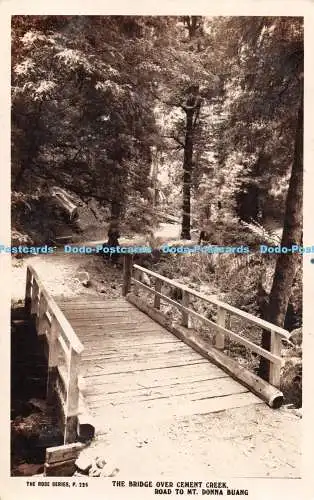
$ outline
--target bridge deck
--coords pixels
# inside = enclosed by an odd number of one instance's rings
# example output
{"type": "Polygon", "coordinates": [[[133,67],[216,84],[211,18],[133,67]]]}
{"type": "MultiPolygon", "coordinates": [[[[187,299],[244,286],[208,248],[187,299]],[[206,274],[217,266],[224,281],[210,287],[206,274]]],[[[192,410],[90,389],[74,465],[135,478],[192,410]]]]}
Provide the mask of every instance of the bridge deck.
{"type": "Polygon", "coordinates": [[[83,391],[87,405],[95,420],[96,434],[106,433],[108,429],[119,424],[136,425],[146,421],[152,422],[184,416],[210,413],[244,406],[257,404],[263,402],[246,388],[234,380],[219,368],[212,364],[134,306],[124,299],[108,300],[74,298],[66,300],[59,300],[58,304],[71,324],[84,346],[80,371],[83,378],[83,391]]]}

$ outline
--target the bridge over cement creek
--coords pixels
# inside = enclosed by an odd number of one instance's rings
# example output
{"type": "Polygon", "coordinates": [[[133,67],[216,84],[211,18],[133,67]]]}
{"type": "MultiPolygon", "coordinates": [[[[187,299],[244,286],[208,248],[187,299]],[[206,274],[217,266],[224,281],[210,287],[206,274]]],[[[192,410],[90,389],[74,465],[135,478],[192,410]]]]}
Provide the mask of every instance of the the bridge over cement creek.
{"type": "Polygon", "coordinates": [[[177,416],[203,414],[246,406],[266,403],[274,409],[282,404],[283,397],[280,391],[281,341],[290,337],[287,331],[209,296],[201,294],[190,288],[140,266],[133,264],[131,256],[127,255],[124,262],[124,277],[122,297],[115,300],[76,298],[55,301],[32,266],[28,266],[27,271],[25,306],[27,311],[34,319],[38,335],[43,337],[47,346],[48,368],[47,398],[51,401],[57,398],[61,410],[65,443],[72,442],[86,432],[100,434],[105,433],[108,426],[117,426],[143,419],[155,420],[177,416]],[[228,356],[225,349],[228,339],[267,359],[270,365],[269,378],[266,382],[228,356]],[[246,323],[267,331],[271,337],[271,348],[269,352],[231,329],[232,318],[237,318],[246,323]],[[216,308],[216,320],[209,319],[195,311],[191,305],[194,297],[216,308]],[[208,329],[211,346],[206,339],[198,337],[196,328],[190,327],[194,318],[208,329]],[[163,303],[168,303],[179,312],[180,320],[173,321],[160,310],[163,303]],[[176,301],[165,294],[164,288],[179,289],[183,300],[176,301]],[[139,297],[138,290],[143,290],[153,297],[151,304],[139,297]],[[144,273],[149,276],[151,285],[144,284],[138,277],[144,273]]]}

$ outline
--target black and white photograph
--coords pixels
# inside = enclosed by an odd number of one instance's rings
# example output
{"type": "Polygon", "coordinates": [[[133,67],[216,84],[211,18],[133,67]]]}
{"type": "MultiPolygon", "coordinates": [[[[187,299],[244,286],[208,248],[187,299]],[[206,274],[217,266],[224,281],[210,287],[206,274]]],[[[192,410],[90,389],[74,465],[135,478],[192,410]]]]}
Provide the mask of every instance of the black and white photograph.
{"type": "Polygon", "coordinates": [[[27,479],[28,494],[42,486],[58,486],[72,495],[98,481],[114,498],[170,496],[250,496],[247,479],[302,479],[302,402],[303,260],[314,254],[314,242],[303,241],[304,18],[300,16],[223,15],[11,15],[11,245],[1,244],[1,255],[11,257],[10,476],[27,479]]]}

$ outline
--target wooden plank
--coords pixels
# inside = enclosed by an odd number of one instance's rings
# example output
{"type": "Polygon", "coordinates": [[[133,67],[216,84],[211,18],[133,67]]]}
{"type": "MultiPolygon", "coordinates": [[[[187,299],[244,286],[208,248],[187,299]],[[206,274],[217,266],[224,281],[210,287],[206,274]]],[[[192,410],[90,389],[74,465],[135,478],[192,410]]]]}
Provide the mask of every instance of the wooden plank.
{"type": "Polygon", "coordinates": [[[158,349],[153,345],[142,346],[141,350],[138,349],[131,346],[130,348],[123,348],[123,344],[120,349],[116,349],[113,345],[110,349],[110,347],[97,345],[97,343],[93,344],[94,348],[85,349],[82,359],[88,359],[100,353],[105,353],[106,356],[111,357],[116,357],[121,359],[126,358],[131,358],[135,356],[137,358],[144,358],[146,357],[151,358],[151,356],[171,355],[177,353],[190,353],[192,349],[182,342],[178,342],[180,343],[159,344],[158,349]]]}
{"type": "Polygon", "coordinates": [[[134,390],[126,390],[119,393],[104,393],[102,386],[96,391],[86,394],[86,400],[89,407],[93,407],[95,404],[100,405],[111,404],[115,405],[120,404],[125,404],[143,401],[152,401],[162,399],[177,399],[183,402],[187,395],[190,400],[203,398],[208,398],[221,397],[227,395],[247,392],[249,391],[230,377],[219,379],[213,379],[195,383],[191,382],[178,385],[172,385],[164,387],[145,388],[134,390]]]}
{"type": "MultiPolygon", "coordinates": [[[[137,341],[133,337],[129,339],[129,343],[124,340],[124,335],[119,335],[119,339],[115,338],[114,347],[109,343],[111,342],[106,343],[106,347],[107,351],[113,350],[117,351],[117,352],[123,348],[138,350],[150,346],[156,350],[165,345],[173,345],[182,343],[179,339],[175,340],[169,340],[166,338],[159,338],[156,342],[154,336],[152,341],[142,336],[137,336],[137,341]]],[[[99,338],[94,338],[96,339],[90,338],[87,334],[84,339],[84,343],[85,351],[89,353],[89,349],[95,346],[99,346],[99,338]]],[[[114,333],[105,338],[109,340],[114,338],[114,333]]]]}
{"type": "Polygon", "coordinates": [[[197,384],[200,382],[216,379],[215,380],[223,378],[231,378],[223,372],[221,373],[198,374],[186,376],[176,377],[169,379],[162,378],[162,380],[146,377],[141,372],[141,376],[132,377],[131,374],[128,378],[128,385],[125,384],[125,377],[117,376],[115,377],[121,377],[115,381],[112,381],[112,376],[104,376],[84,378],[84,382],[86,382],[86,387],[83,394],[87,396],[93,394],[93,391],[97,392],[98,388],[102,388],[104,394],[113,394],[141,389],[151,390],[155,388],[179,387],[184,384],[197,384]]]}
{"type": "Polygon", "coordinates": [[[46,463],[44,465],[44,476],[50,477],[54,476],[58,476],[63,477],[72,476],[76,469],[75,462],[74,458],[73,460],[67,460],[50,464],[46,463]]]}
{"type": "Polygon", "coordinates": [[[126,353],[119,357],[119,354],[111,355],[107,355],[106,352],[100,351],[94,353],[89,356],[83,356],[82,359],[84,366],[87,366],[91,363],[99,363],[109,365],[113,363],[118,367],[123,366],[126,364],[131,364],[135,367],[136,365],[146,363],[144,364],[157,362],[159,363],[173,361],[178,361],[182,362],[194,360],[203,360],[203,357],[192,349],[187,348],[187,350],[178,351],[174,351],[170,353],[163,352],[161,353],[156,353],[152,356],[143,356],[139,353],[130,354],[126,353]]]}
{"type": "MultiPolygon", "coordinates": [[[[152,322],[147,325],[140,322],[136,326],[137,331],[141,331],[145,332],[146,331],[158,332],[164,334],[164,336],[172,337],[171,332],[163,327],[154,322],[152,322]]],[[[108,325],[102,323],[100,324],[94,324],[93,321],[90,321],[90,324],[82,323],[78,323],[76,328],[85,329],[85,331],[97,331],[97,332],[101,331],[106,332],[108,329],[108,325]]],[[[133,330],[126,327],[129,325],[125,324],[117,323],[117,325],[112,325],[112,326],[116,332],[119,332],[119,325],[121,325],[121,333],[126,331],[132,334],[133,330]]]]}
{"type": "MultiPolygon", "coordinates": [[[[127,352],[132,353],[141,352],[145,352],[154,354],[157,352],[165,352],[167,347],[173,347],[176,345],[181,346],[180,342],[171,342],[155,343],[151,342],[145,343],[146,342],[135,344],[133,339],[128,343],[123,343],[123,340],[117,343],[106,342],[105,350],[108,355],[121,353],[127,352]]],[[[99,341],[87,341],[84,343],[85,347],[85,354],[90,355],[88,354],[94,353],[97,348],[99,351],[99,341]]]]}
{"type": "Polygon", "coordinates": [[[155,343],[156,345],[160,345],[170,343],[168,335],[167,337],[158,334],[160,333],[155,331],[146,332],[138,332],[135,334],[125,335],[125,332],[115,332],[107,333],[102,331],[97,334],[85,332],[83,330],[78,332],[80,340],[84,343],[85,349],[88,350],[90,344],[99,343],[102,339],[106,342],[105,347],[114,346],[118,347],[123,346],[133,345],[139,347],[155,343]]]}
{"type": "Polygon", "coordinates": [[[53,447],[46,448],[46,463],[50,464],[56,462],[65,461],[73,458],[76,459],[79,453],[86,445],[82,443],[72,443],[70,444],[53,447]]]}
{"type": "Polygon", "coordinates": [[[79,312],[83,308],[87,310],[96,311],[100,312],[103,311],[108,313],[108,314],[116,312],[138,312],[130,305],[129,307],[124,304],[106,305],[106,303],[97,303],[93,304],[92,302],[83,302],[81,303],[77,303],[70,306],[63,303],[60,304],[60,308],[65,311],[74,312],[79,312]]]}
{"type": "MultiPolygon", "coordinates": [[[[150,369],[128,374],[128,386],[138,386],[145,387],[160,384],[170,384],[175,381],[194,380],[213,377],[224,376],[228,376],[223,370],[212,364],[204,362],[170,367],[165,367],[162,369],[150,369]]],[[[97,380],[104,385],[108,384],[116,387],[117,385],[121,384],[125,387],[125,374],[104,374],[100,373],[95,375],[85,376],[84,377],[86,384],[97,384],[97,380]]]]}
{"type": "Polygon", "coordinates": [[[157,363],[147,363],[142,365],[138,364],[135,368],[134,363],[127,364],[123,367],[120,366],[118,367],[113,364],[110,366],[103,365],[99,365],[95,362],[91,365],[82,367],[84,370],[84,378],[88,377],[92,375],[94,376],[98,374],[100,375],[121,374],[138,373],[143,371],[150,370],[160,369],[161,370],[165,368],[178,367],[194,364],[205,364],[208,362],[204,359],[195,361],[196,360],[182,362],[178,361],[175,364],[172,360],[168,363],[163,362],[163,366],[161,366],[157,363]]]}
{"type": "Polygon", "coordinates": [[[131,360],[127,360],[119,363],[114,360],[110,361],[105,359],[101,359],[82,362],[82,368],[84,371],[84,376],[91,373],[96,374],[100,372],[104,374],[119,373],[126,373],[126,374],[144,370],[160,368],[161,369],[173,366],[182,366],[185,364],[189,364],[193,362],[201,362],[198,358],[193,357],[182,360],[178,357],[175,359],[163,359],[137,361],[131,360]]]}
{"type": "MultiPolygon", "coordinates": [[[[125,362],[135,363],[140,362],[149,362],[153,358],[159,361],[171,359],[173,360],[178,359],[183,360],[187,357],[191,360],[191,356],[189,351],[182,348],[180,351],[176,350],[159,352],[155,353],[154,352],[140,353],[135,352],[131,353],[126,350],[126,351],[118,353],[114,352],[109,353],[97,350],[91,351],[87,354],[82,357],[82,363],[87,367],[87,363],[102,360],[106,360],[106,363],[110,363],[113,362],[119,364],[125,362]]],[[[201,359],[201,358],[193,356],[192,359],[201,359]]]]}
{"type": "Polygon", "coordinates": [[[86,303],[97,304],[97,303],[110,305],[115,304],[128,305],[127,301],[123,298],[110,299],[100,298],[94,297],[90,295],[84,295],[86,296],[78,295],[80,296],[69,298],[63,297],[58,299],[60,302],[66,304],[82,304],[86,303]]]}
{"type": "MultiPolygon", "coordinates": [[[[120,325],[123,326],[128,327],[129,330],[135,329],[139,324],[139,322],[135,320],[129,321],[126,319],[125,321],[115,320],[113,317],[110,321],[104,322],[100,322],[96,318],[96,320],[91,316],[89,317],[76,319],[76,318],[71,319],[71,323],[74,329],[77,326],[92,326],[90,327],[99,326],[105,329],[112,326],[115,327],[120,325]]],[[[152,324],[152,322],[146,322],[139,325],[142,327],[150,327],[152,324]]]]}
{"type": "MultiPolygon", "coordinates": [[[[84,318],[88,315],[94,319],[100,319],[107,320],[113,318],[136,320],[143,320],[146,318],[143,316],[139,316],[136,312],[132,311],[127,314],[123,311],[119,311],[115,313],[109,313],[105,311],[98,309],[84,309],[79,309],[79,312],[65,310],[66,317],[75,319],[84,318]]],[[[147,317],[146,320],[147,322],[147,317]]]]}
{"type": "Polygon", "coordinates": [[[253,394],[249,392],[243,392],[243,393],[227,395],[217,398],[209,398],[192,401],[184,397],[182,401],[160,400],[157,402],[152,401],[114,407],[102,407],[93,410],[94,419],[96,427],[100,429],[106,427],[108,432],[108,426],[112,423],[116,429],[125,420],[129,429],[132,424],[132,419],[138,428],[142,428],[142,422],[148,422],[151,426],[153,422],[176,417],[213,413],[254,404],[265,404],[253,394]]]}

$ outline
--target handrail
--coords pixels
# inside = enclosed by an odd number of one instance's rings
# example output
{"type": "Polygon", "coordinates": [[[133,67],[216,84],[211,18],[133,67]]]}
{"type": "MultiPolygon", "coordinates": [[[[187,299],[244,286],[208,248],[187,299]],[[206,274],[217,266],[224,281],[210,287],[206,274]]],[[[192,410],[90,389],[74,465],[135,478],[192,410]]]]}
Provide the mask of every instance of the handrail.
{"type": "Polygon", "coordinates": [[[33,276],[34,276],[41,290],[40,290],[47,302],[47,308],[49,309],[49,313],[54,316],[59,326],[62,330],[66,336],[72,348],[77,354],[81,354],[84,349],[84,347],[77,336],[72,327],[55,301],[50,295],[45,288],[42,282],[39,277],[37,272],[32,265],[28,265],[28,268],[33,276]]]}
{"type": "Polygon", "coordinates": [[[80,392],[78,384],[78,379],[80,360],[84,347],[75,333],[72,327],[55,301],[50,295],[46,289],[33,266],[28,265],[27,270],[25,300],[25,306],[26,312],[30,314],[34,313],[36,320],[36,329],[39,336],[45,334],[48,346],[48,365],[47,398],[48,403],[55,404],[55,394],[61,404],[62,420],[64,423],[64,444],[75,441],[77,432],[77,422],[79,411],[79,402],[80,392]],[[59,346],[61,348],[65,362],[66,368],[60,363],[59,354],[59,346]]]}
{"type": "Polygon", "coordinates": [[[276,333],[285,339],[289,340],[291,334],[286,330],[260,318],[256,317],[253,315],[221,301],[215,298],[208,296],[196,291],[191,288],[181,284],[174,280],[165,277],[146,268],[140,266],[134,263],[133,268],[141,271],[145,273],[184,291],[207,302],[220,307],[221,308],[258,326],[262,328],[276,333]]]}
{"type": "Polygon", "coordinates": [[[160,300],[166,301],[181,311],[181,324],[185,327],[189,328],[189,320],[190,316],[194,316],[203,323],[213,328],[214,332],[214,343],[215,349],[223,352],[225,345],[225,336],[237,343],[242,345],[251,351],[263,357],[268,362],[267,375],[269,383],[275,387],[280,388],[280,376],[282,363],[281,350],[281,339],[290,340],[290,333],[286,330],[278,326],[239,309],[213,297],[202,294],[185,285],[181,284],[176,281],[165,277],[160,274],[133,263],[131,255],[125,255],[124,264],[123,296],[128,296],[132,284],[145,290],[154,295],[154,311],[160,309],[160,300]],[[234,332],[230,329],[229,318],[233,315],[253,324],[262,329],[269,332],[270,340],[270,350],[266,349],[234,332]],[[190,295],[199,298],[210,304],[217,306],[217,317],[216,322],[210,320],[194,310],[190,306],[190,295]],[[179,288],[182,292],[182,299],[179,303],[161,292],[161,288],[164,283],[168,284],[172,287],[179,288]],[[132,276],[132,270],[135,270],[155,278],[156,280],[154,285],[147,285],[140,280],[132,276]]]}

